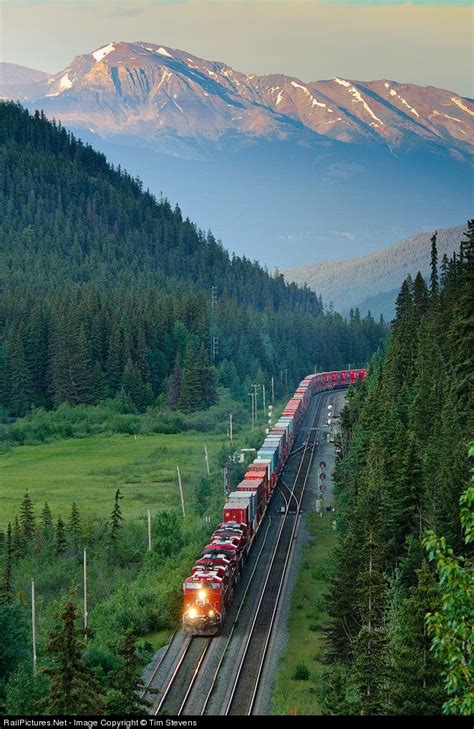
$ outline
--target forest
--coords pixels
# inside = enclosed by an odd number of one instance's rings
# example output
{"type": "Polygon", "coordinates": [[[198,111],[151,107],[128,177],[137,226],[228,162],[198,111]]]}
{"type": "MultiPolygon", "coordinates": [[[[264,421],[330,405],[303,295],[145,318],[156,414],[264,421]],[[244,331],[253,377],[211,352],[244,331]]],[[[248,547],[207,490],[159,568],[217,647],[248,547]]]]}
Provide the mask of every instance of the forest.
{"type": "Polygon", "coordinates": [[[383,323],[355,312],[346,320],[332,311],[325,311],[321,299],[307,288],[285,283],[281,274],[270,274],[255,262],[228,254],[211,233],[202,232],[164,199],[157,200],[138,180],[108,164],[105,157],[38,112],[31,115],[18,104],[0,102],[0,333],[0,404],[5,422],[64,405],[92,405],[116,398],[138,413],[151,406],[190,412],[208,407],[216,401],[216,387],[228,387],[235,398],[248,402],[249,383],[274,380],[279,393],[290,389],[304,375],[317,369],[365,365],[387,331],[383,323]]]}
{"type": "Polygon", "coordinates": [[[398,297],[391,335],[385,347],[372,360],[368,381],[349,394],[349,405],[344,409],[340,456],[336,471],[339,537],[327,603],[330,621],[327,626],[329,667],[324,680],[324,705],[328,714],[401,715],[473,714],[474,706],[472,683],[472,628],[474,613],[474,591],[472,553],[474,490],[469,445],[473,433],[474,341],[474,221],[470,221],[458,255],[438,261],[435,235],[432,239],[430,277],[427,283],[420,274],[404,282],[398,297]]]}

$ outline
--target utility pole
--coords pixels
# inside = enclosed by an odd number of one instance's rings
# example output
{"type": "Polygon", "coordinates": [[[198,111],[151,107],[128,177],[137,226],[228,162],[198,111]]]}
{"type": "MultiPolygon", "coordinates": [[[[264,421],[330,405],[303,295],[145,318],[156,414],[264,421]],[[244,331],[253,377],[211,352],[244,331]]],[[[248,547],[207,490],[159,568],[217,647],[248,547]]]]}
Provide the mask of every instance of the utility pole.
{"type": "Polygon", "coordinates": [[[207,447],[205,444],[204,447],[205,459],[207,471],[207,476],[210,476],[209,457],[208,454],[207,447]]]}
{"type": "Polygon", "coordinates": [[[185,508],[183,492],[182,487],[181,476],[179,466],[177,466],[177,471],[179,488],[181,501],[182,511],[183,518],[185,518],[185,508]]]}
{"type": "Polygon", "coordinates": [[[266,413],[266,393],[265,384],[262,384],[262,392],[263,404],[263,408],[264,416],[266,413]]]}
{"type": "Polygon", "coordinates": [[[151,529],[151,516],[149,508],[147,511],[148,532],[148,551],[152,550],[151,529]]]}
{"type": "Polygon", "coordinates": [[[271,382],[272,400],[272,405],[274,405],[275,398],[274,383],[274,378],[272,375],[271,382]]]}
{"type": "Polygon", "coordinates": [[[252,432],[254,429],[255,420],[254,417],[254,393],[252,392],[247,394],[251,397],[251,426],[252,432]]]}
{"type": "Polygon", "coordinates": [[[31,588],[32,610],[32,637],[33,659],[33,673],[36,673],[37,660],[36,647],[36,627],[35,604],[35,593],[34,578],[31,581],[31,588]]]}
{"type": "Polygon", "coordinates": [[[256,384],[251,385],[254,387],[254,399],[255,397],[254,404],[255,422],[256,424],[257,418],[258,409],[258,404],[257,391],[258,385],[256,384]]]}
{"type": "Polygon", "coordinates": [[[229,415],[229,434],[230,444],[232,448],[233,442],[233,417],[231,412],[229,415]]]}
{"type": "Polygon", "coordinates": [[[84,629],[85,637],[87,638],[88,619],[87,596],[87,553],[85,548],[83,554],[83,590],[84,612],[84,629]]]}

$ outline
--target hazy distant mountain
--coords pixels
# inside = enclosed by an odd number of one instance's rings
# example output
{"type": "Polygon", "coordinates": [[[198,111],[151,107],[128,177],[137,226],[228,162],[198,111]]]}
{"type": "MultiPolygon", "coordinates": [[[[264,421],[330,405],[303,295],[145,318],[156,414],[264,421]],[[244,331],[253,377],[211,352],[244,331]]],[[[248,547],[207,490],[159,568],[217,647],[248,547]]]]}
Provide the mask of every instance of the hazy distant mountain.
{"type": "Polygon", "coordinates": [[[8,98],[15,97],[21,99],[29,98],[32,94],[36,93],[36,86],[30,89],[31,84],[36,84],[47,79],[50,74],[16,64],[4,62],[0,62],[0,98],[8,98]],[[25,86],[28,87],[25,92],[25,86]]]}
{"type": "MultiPolygon", "coordinates": [[[[387,249],[365,256],[345,260],[306,265],[284,271],[286,279],[301,284],[305,283],[320,294],[325,302],[332,301],[336,310],[347,313],[351,307],[359,307],[364,314],[369,310],[377,317],[381,312],[388,321],[393,317],[395,300],[404,279],[410,274],[414,277],[419,270],[427,278],[430,272],[430,257],[432,232],[416,234],[387,249]]],[[[465,227],[457,227],[438,231],[437,240],[438,253],[440,262],[445,253],[451,258],[453,251],[458,252],[465,227]]]]}
{"type": "Polygon", "coordinates": [[[342,256],[392,243],[416,229],[451,225],[469,215],[472,153],[474,138],[474,105],[454,92],[385,80],[362,82],[338,78],[308,83],[287,75],[244,75],[222,62],[206,61],[187,52],[149,43],[113,42],[93,52],[74,58],[66,69],[28,85],[9,86],[3,97],[25,100],[30,108],[41,107],[50,118],[54,116],[144,180],[156,192],[161,191],[204,227],[212,227],[230,249],[250,254],[272,265],[288,265],[317,257],[323,259],[333,257],[335,249],[342,256]]]}

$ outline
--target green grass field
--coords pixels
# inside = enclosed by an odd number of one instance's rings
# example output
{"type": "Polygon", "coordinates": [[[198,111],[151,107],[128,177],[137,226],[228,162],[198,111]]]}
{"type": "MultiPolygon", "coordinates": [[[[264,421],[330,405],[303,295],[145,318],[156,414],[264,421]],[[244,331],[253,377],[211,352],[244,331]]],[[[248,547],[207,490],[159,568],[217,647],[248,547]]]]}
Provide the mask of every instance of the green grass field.
{"type": "Polygon", "coordinates": [[[15,447],[8,452],[0,454],[0,529],[17,515],[23,494],[28,489],[37,512],[47,500],[54,515],[68,515],[73,500],[77,503],[83,516],[91,518],[108,516],[112,508],[115,490],[119,487],[124,497],[121,506],[124,517],[131,518],[145,515],[147,508],[158,510],[178,507],[180,503],[176,467],[180,467],[185,498],[190,500],[193,487],[198,479],[206,474],[203,444],[207,445],[211,465],[225,440],[225,436],[212,434],[182,433],[174,435],[102,435],[77,439],[69,439],[46,444],[15,447]]]}
{"type": "Polygon", "coordinates": [[[321,674],[328,668],[322,662],[325,645],[325,635],[323,629],[327,620],[323,597],[327,590],[329,577],[331,570],[331,554],[337,539],[332,529],[333,515],[324,513],[320,518],[314,511],[307,515],[307,527],[312,538],[303,551],[301,565],[296,586],[292,596],[291,612],[288,624],[288,643],[281,659],[272,699],[272,713],[278,715],[287,715],[293,713],[300,715],[321,715],[321,710],[319,697],[321,686],[321,674]],[[309,673],[306,680],[301,678],[301,670],[304,666],[309,673]]]}

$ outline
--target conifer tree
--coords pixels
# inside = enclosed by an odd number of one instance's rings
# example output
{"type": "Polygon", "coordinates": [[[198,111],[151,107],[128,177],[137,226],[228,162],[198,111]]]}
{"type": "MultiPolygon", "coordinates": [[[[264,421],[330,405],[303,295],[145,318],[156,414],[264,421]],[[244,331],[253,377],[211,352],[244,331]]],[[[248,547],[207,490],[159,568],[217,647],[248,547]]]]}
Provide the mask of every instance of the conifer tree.
{"type": "Polygon", "coordinates": [[[2,602],[11,603],[12,589],[12,573],[14,552],[12,530],[11,522],[8,523],[4,556],[1,596],[2,602]]]}
{"type": "Polygon", "coordinates": [[[84,644],[80,638],[81,630],[76,624],[77,619],[76,610],[73,602],[69,599],[63,606],[58,615],[58,623],[55,630],[51,632],[46,652],[51,664],[43,670],[44,674],[50,678],[49,694],[41,705],[42,711],[47,714],[58,715],[66,715],[97,714],[102,710],[103,704],[102,697],[103,691],[92,669],[88,667],[84,659],[84,644]]]}
{"type": "Polygon", "coordinates": [[[407,593],[395,582],[391,590],[393,603],[389,613],[387,630],[389,637],[387,653],[389,678],[388,683],[388,702],[386,713],[402,715],[437,715],[441,713],[444,696],[440,662],[436,658],[431,650],[431,642],[425,622],[426,613],[438,608],[440,601],[439,592],[431,570],[425,560],[417,572],[417,582],[407,593]]]}
{"type": "Polygon", "coordinates": [[[67,549],[67,542],[64,523],[61,517],[58,517],[55,534],[55,550],[57,555],[61,555],[65,553],[67,549]]]}
{"type": "Polygon", "coordinates": [[[179,351],[176,357],[174,368],[169,383],[166,405],[171,410],[176,410],[180,396],[182,377],[180,358],[179,351]]]}
{"type": "Polygon", "coordinates": [[[18,517],[16,515],[14,522],[12,533],[13,554],[16,559],[24,554],[24,544],[22,534],[18,517]]]}
{"type": "Polygon", "coordinates": [[[115,550],[117,545],[118,535],[122,525],[123,517],[120,506],[120,502],[123,497],[121,494],[120,489],[117,489],[114,500],[114,506],[111,515],[110,521],[109,544],[111,550],[115,550]]]}
{"type": "Polygon", "coordinates": [[[430,293],[432,298],[436,298],[439,292],[438,264],[437,239],[437,232],[435,232],[431,239],[431,278],[430,293]]]}
{"type": "Polygon", "coordinates": [[[22,541],[25,546],[30,544],[34,537],[35,536],[36,526],[32,502],[27,489],[24,495],[20,509],[20,524],[22,541]]]}
{"type": "Polygon", "coordinates": [[[43,538],[46,543],[52,542],[54,535],[53,517],[49,506],[46,501],[41,512],[41,525],[43,538]]]}
{"type": "Polygon", "coordinates": [[[69,530],[73,537],[77,544],[79,542],[81,537],[82,529],[79,511],[76,502],[73,502],[70,515],[69,522],[69,530]]]}
{"type": "Polygon", "coordinates": [[[146,687],[141,678],[141,661],[136,651],[135,638],[130,634],[126,634],[121,643],[118,653],[120,663],[118,668],[113,672],[110,678],[111,689],[107,696],[107,712],[114,715],[134,715],[144,713],[149,706],[149,702],[140,697],[146,687]]]}

